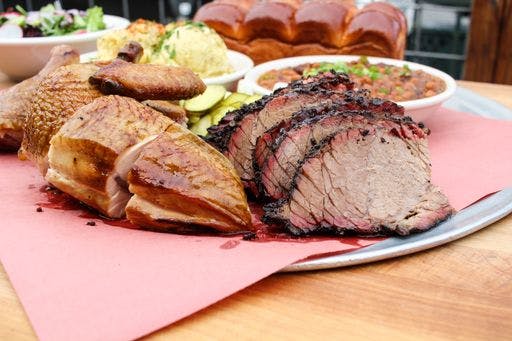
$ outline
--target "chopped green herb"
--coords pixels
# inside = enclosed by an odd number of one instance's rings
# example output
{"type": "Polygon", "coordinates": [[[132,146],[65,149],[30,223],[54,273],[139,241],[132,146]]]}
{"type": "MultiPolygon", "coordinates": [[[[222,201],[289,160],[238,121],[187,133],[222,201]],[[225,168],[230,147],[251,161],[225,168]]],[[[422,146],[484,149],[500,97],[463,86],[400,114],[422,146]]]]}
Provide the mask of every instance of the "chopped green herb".
{"type": "Polygon", "coordinates": [[[367,68],[371,71],[369,72],[378,73],[379,73],[379,69],[378,66],[374,65],[371,65],[367,68]]]}
{"type": "Polygon", "coordinates": [[[176,55],[176,51],[175,48],[170,49],[172,48],[170,46],[166,46],[166,49],[169,55],[170,60],[171,59],[174,59],[176,55]]]}
{"type": "Polygon", "coordinates": [[[386,75],[390,75],[392,71],[391,67],[387,66],[385,68],[385,73],[386,75]]]}
{"type": "Polygon", "coordinates": [[[412,71],[411,70],[407,64],[404,64],[402,68],[402,70],[400,74],[400,76],[406,77],[410,77],[412,75],[412,71]]]}
{"type": "Polygon", "coordinates": [[[381,74],[380,70],[378,66],[369,64],[367,57],[361,57],[356,65],[350,66],[346,62],[328,63],[324,62],[319,64],[319,66],[307,70],[302,74],[305,76],[313,76],[319,73],[333,71],[346,73],[350,75],[355,75],[361,77],[366,76],[374,81],[380,78],[381,74]]]}
{"type": "Polygon", "coordinates": [[[321,63],[320,63],[318,67],[312,68],[309,69],[304,72],[304,76],[312,76],[316,75],[320,73],[323,73],[331,71],[348,73],[349,72],[349,68],[347,64],[343,62],[334,63],[330,63],[325,62],[321,63]]]}
{"type": "Polygon", "coordinates": [[[364,69],[359,66],[360,65],[355,65],[353,68],[349,69],[349,73],[354,74],[360,77],[364,76],[364,69]]]}
{"type": "Polygon", "coordinates": [[[154,47],[156,51],[161,51],[163,47],[164,42],[174,34],[175,30],[175,28],[165,32],[163,36],[160,39],[157,45],[154,47]]]}
{"type": "Polygon", "coordinates": [[[197,21],[192,21],[188,20],[187,22],[186,20],[183,26],[190,27],[196,27],[202,29],[208,28],[208,26],[202,22],[197,21]]]}
{"type": "Polygon", "coordinates": [[[382,87],[378,89],[378,92],[381,93],[386,94],[386,95],[390,93],[390,90],[386,88],[382,87]]]}
{"type": "Polygon", "coordinates": [[[374,81],[380,78],[380,73],[371,73],[370,76],[371,80],[374,81]]]}

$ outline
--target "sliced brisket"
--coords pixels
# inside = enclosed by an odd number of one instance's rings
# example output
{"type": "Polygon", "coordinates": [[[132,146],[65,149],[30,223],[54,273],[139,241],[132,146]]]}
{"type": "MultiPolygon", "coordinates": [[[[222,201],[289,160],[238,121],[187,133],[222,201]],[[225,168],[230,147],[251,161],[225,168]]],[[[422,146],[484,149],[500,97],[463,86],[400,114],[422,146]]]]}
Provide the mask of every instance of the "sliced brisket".
{"type": "Polygon", "coordinates": [[[400,121],[404,113],[403,108],[390,101],[369,98],[366,91],[347,91],[342,98],[326,101],[314,106],[305,108],[293,114],[291,118],[284,120],[266,132],[258,139],[254,155],[256,173],[260,189],[265,195],[272,199],[279,199],[287,193],[291,179],[294,174],[298,164],[304,157],[311,147],[339,129],[355,124],[350,117],[354,116],[354,110],[372,110],[365,115],[370,119],[394,115],[394,120],[400,121]]]}
{"type": "Polygon", "coordinates": [[[257,139],[267,130],[282,120],[288,118],[295,112],[306,106],[338,96],[343,92],[353,88],[353,84],[346,75],[329,73],[293,82],[286,88],[277,91],[252,104],[231,113],[221,121],[218,126],[210,128],[207,140],[223,153],[233,163],[243,182],[245,187],[251,189],[254,194],[258,192],[256,185],[253,164],[253,154],[257,139]]]}
{"type": "Polygon", "coordinates": [[[371,121],[356,128],[340,129],[311,149],[294,176],[288,196],[266,206],[266,219],[284,223],[291,233],[298,235],[317,233],[332,233],[336,234],[355,233],[363,235],[388,234],[408,235],[412,232],[423,231],[446,219],[453,211],[446,197],[439,189],[430,182],[430,163],[425,131],[413,123],[403,124],[391,121],[378,125],[371,121]]]}

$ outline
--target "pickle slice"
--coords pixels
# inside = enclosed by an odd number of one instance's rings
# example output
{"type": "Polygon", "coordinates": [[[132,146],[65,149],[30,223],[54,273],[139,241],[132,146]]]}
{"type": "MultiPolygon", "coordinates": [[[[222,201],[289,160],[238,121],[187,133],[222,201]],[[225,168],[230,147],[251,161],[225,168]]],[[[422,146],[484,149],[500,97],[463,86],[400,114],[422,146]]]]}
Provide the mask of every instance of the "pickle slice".
{"type": "Polygon", "coordinates": [[[212,124],[212,120],[210,115],[205,115],[197,122],[190,127],[190,131],[191,131],[196,134],[202,136],[206,136],[208,132],[207,130],[212,124]]]}
{"type": "Polygon", "coordinates": [[[231,95],[227,97],[221,102],[221,106],[232,106],[232,104],[237,103],[243,103],[249,96],[245,94],[241,93],[232,93],[231,95]]]}
{"type": "Polygon", "coordinates": [[[244,104],[249,104],[258,100],[262,98],[262,97],[263,96],[255,94],[257,95],[246,96],[248,97],[244,100],[244,104]]]}
{"type": "Polygon", "coordinates": [[[189,115],[188,118],[188,122],[189,124],[193,124],[198,122],[200,120],[201,116],[197,115],[189,115]]]}
{"type": "Polygon", "coordinates": [[[184,108],[188,111],[196,112],[200,112],[205,111],[213,107],[223,99],[226,92],[226,90],[223,86],[217,85],[211,85],[206,88],[204,93],[193,98],[185,101],[184,108]]]}

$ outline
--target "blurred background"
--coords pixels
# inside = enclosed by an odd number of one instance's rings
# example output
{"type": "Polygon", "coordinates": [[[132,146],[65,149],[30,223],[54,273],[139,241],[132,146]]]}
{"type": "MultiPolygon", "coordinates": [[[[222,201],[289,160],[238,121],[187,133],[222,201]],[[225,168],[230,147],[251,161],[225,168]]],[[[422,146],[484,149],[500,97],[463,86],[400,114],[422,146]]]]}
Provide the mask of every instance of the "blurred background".
{"type": "MultiPolygon", "coordinates": [[[[485,59],[486,54],[490,53],[489,58],[493,58],[492,51],[485,51],[490,48],[481,45],[477,40],[485,40],[489,34],[480,36],[475,31],[473,35],[478,35],[473,44],[469,45],[469,35],[473,8],[487,7],[482,9],[478,19],[485,25],[485,20],[490,19],[492,24],[493,7],[499,6],[499,0],[494,1],[480,0],[389,0],[395,5],[401,9],[407,17],[409,26],[405,59],[435,67],[448,73],[457,79],[464,79],[500,82],[500,77],[505,80],[512,76],[508,75],[495,76],[493,68],[486,68],[480,65],[485,59]],[[475,54],[468,62],[468,50],[475,54]]],[[[123,16],[132,20],[139,18],[153,19],[164,23],[174,20],[192,17],[199,6],[210,1],[190,0],[120,0],[116,1],[102,0],[61,0],[62,6],[67,9],[74,8],[83,9],[95,5],[102,6],[106,14],[123,16]]],[[[36,10],[50,1],[47,0],[2,0],[0,7],[0,12],[13,5],[19,4],[30,10],[36,10]]],[[[510,12],[506,23],[495,22],[494,25],[510,25],[510,12]]],[[[357,0],[356,3],[361,6],[373,0],[357,0]]],[[[498,11],[508,11],[512,9],[508,8],[502,9],[498,11]]],[[[508,73],[512,70],[504,69],[508,73]]]]}

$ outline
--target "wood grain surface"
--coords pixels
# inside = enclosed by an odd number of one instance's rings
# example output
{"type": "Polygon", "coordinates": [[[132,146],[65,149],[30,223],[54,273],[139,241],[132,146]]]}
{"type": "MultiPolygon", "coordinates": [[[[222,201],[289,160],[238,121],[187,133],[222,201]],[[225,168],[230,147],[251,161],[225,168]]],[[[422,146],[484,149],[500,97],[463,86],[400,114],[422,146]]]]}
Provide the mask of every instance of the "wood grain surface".
{"type": "MultiPolygon", "coordinates": [[[[322,271],[273,275],[205,309],[147,337],[148,340],[187,339],[324,339],[328,338],[388,340],[509,340],[512,332],[512,214],[498,222],[465,238],[437,248],[407,256],[366,265],[322,271]]],[[[36,337],[2,267],[0,273],[0,340],[34,340],[36,337]]],[[[494,99],[512,108],[512,87],[482,83],[460,82],[462,86],[494,99]]]]}
{"type": "Polygon", "coordinates": [[[499,47],[497,53],[496,65],[494,71],[494,82],[505,84],[512,84],[512,0],[503,0],[503,13],[500,26],[502,27],[498,44],[499,47]]]}
{"type": "Polygon", "coordinates": [[[473,81],[488,82],[507,84],[512,84],[512,0],[472,0],[471,23],[468,39],[467,56],[464,67],[464,79],[473,81]]]}

